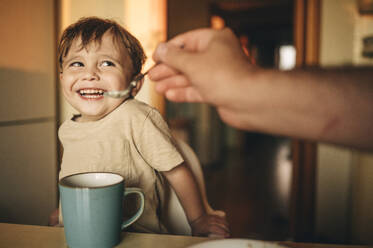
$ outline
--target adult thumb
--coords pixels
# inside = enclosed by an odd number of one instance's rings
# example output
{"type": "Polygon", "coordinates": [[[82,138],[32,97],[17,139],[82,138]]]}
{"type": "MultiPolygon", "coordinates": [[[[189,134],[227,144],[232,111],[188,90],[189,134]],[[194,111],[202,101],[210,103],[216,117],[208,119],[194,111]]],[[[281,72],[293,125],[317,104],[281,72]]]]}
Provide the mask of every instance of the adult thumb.
{"type": "Polygon", "coordinates": [[[193,54],[179,47],[171,43],[160,43],[157,47],[153,55],[153,59],[158,63],[163,63],[179,71],[184,72],[186,71],[188,63],[189,64],[193,64],[193,54]]]}

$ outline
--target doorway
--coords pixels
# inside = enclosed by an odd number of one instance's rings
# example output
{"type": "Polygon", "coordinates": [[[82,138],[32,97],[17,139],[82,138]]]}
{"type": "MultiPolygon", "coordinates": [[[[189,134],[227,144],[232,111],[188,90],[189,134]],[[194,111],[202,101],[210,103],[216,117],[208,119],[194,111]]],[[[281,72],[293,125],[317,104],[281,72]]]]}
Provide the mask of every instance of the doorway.
{"type": "MultiPolygon", "coordinates": [[[[222,209],[226,211],[228,220],[231,226],[232,236],[239,238],[248,238],[268,240],[286,240],[291,238],[290,225],[290,208],[292,165],[291,145],[292,141],[288,138],[256,133],[235,130],[221,123],[225,131],[222,139],[226,145],[221,148],[222,157],[212,165],[204,167],[208,197],[214,209],[222,209]],[[232,147],[229,144],[231,139],[234,132],[235,143],[232,147]]],[[[275,1],[217,1],[210,4],[210,14],[213,21],[220,20],[223,26],[231,28],[239,38],[242,46],[251,63],[264,68],[281,68],[283,64],[283,48],[293,48],[293,8],[294,4],[292,0],[280,1],[275,1]]],[[[295,65],[295,53],[286,55],[291,57],[295,65]]]]}
{"type": "MultiPolygon", "coordinates": [[[[313,241],[314,215],[315,174],[316,163],[315,144],[304,141],[236,130],[222,123],[214,108],[203,104],[192,104],[167,102],[166,110],[170,128],[181,132],[196,152],[204,168],[208,194],[212,207],[225,210],[231,223],[233,237],[248,237],[266,239],[291,239],[297,241],[313,241]],[[275,166],[278,157],[281,162],[275,166]],[[278,186],[280,181],[284,186],[278,186]],[[237,202],[231,203],[231,198],[237,202]],[[278,212],[272,214],[272,210],[278,212]]],[[[267,68],[280,68],[281,61],[280,50],[290,45],[292,51],[296,50],[296,66],[318,64],[318,42],[319,0],[212,0],[196,0],[186,1],[168,0],[168,40],[178,34],[189,30],[208,26],[213,18],[221,25],[230,27],[238,36],[252,62],[267,68]]]]}

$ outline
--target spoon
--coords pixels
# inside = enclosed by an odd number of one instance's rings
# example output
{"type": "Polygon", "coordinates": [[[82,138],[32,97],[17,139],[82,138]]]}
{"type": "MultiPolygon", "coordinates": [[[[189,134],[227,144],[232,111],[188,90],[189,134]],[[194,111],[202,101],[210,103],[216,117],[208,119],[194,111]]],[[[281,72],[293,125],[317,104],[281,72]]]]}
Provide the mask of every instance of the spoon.
{"type": "Polygon", "coordinates": [[[119,91],[108,91],[103,93],[104,96],[115,98],[127,98],[129,97],[132,90],[137,86],[138,82],[142,80],[147,73],[148,73],[150,69],[154,67],[153,65],[151,68],[144,73],[142,73],[136,77],[135,77],[133,81],[132,80],[127,88],[127,89],[119,91]]]}

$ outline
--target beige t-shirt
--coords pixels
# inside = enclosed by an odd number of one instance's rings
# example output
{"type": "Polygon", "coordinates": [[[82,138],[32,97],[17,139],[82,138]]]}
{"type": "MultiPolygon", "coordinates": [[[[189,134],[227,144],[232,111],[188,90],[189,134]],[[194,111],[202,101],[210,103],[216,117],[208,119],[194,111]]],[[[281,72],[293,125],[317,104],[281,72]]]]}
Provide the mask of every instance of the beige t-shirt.
{"type": "MultiPolygon", "coordinates": [[[[137,100],[131,99],[126,101],[108,115],[98,121],[90,122],[77,122],[69,119],[63,123],[59,130],[59,137],[62,143],[64,150],[59,178],[76,173],[87,172],[113,172],[122,175],[125,179],[125,187],[138,187],[142,189],[145,195],[145,206],[144,213],[132,226],[133,230],[142,232],[167,233],[167,228],[161,223],[163,206],[169,187],[160,172],[170,170],[183,162],[182,157],[175,146],[168,127],[157,110],[137,100]]],[[[136,199],[128,199],[129,208],[135,208],[136,199]]]]}

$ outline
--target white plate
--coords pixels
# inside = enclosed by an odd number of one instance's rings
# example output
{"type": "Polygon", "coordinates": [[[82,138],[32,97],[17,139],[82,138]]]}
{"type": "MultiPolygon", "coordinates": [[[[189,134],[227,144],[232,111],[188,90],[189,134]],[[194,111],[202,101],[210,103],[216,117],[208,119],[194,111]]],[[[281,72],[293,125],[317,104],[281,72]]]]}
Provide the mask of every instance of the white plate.
{"type": "Polygon", "coordinates": [[[270,242],[260,241],[256,240],[242,239],[223,239],[221,240],[217,240],[204,242],[190,246],[189,248],[285,248],[285,246],[283,246],[270,242]]]}

